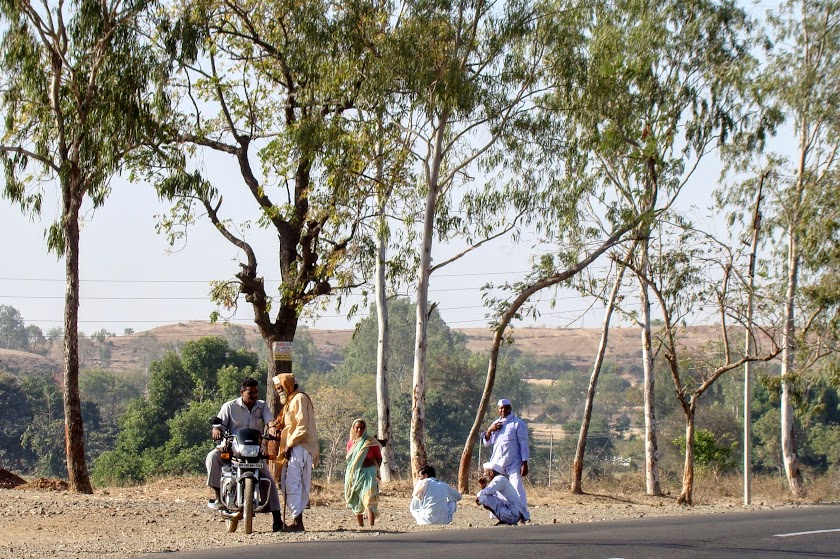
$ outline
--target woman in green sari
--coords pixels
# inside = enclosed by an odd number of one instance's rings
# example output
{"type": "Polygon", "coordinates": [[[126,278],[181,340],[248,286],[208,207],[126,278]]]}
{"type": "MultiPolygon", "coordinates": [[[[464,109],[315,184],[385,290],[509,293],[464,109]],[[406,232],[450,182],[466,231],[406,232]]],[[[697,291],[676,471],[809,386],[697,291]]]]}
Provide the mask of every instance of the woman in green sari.
{"type": "Polygon", "coordinates": [[[356,515],[358,525],[363,527],[365,514],[367,516],[370,528],[374,526],[375,519],[378,515],[379,483],[379,467],[382,461],[381,452],[381,446],[377,440],[366,432],[366,422],[361,419],[355,419],[352,424],[347,445],[344,497],[347,505],[356,515]]]}

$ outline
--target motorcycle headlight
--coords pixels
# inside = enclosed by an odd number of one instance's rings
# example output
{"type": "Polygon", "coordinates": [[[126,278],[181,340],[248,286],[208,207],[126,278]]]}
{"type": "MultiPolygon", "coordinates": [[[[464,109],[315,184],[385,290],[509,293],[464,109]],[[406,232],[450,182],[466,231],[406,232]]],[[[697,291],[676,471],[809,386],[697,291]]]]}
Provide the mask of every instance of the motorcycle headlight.
{"type": "Polygon", "coordinates": [[[260,450],[260,445],[256,445],[246,444],[242,445],[236,444],[235,440],[235,449],[240,456],[248,458],[253,458],[259,456],[260,450]]]}

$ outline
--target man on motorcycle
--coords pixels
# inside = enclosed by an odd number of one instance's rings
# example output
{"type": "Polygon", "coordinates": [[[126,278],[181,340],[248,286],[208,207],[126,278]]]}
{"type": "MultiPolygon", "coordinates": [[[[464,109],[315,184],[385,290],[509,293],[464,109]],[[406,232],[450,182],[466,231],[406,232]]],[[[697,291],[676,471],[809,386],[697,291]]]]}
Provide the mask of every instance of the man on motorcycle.
{"type": "MultiPolygon", "coordinates": [[[[219,442],[227,432],[233,436],[241,429],[251,428],[263,431],[264,427],[274,420],[274,416],[264,400],[258,399],[258,380],[248,377],[242,381],[240,389],[240,397],[223,404],[218,415],[224,428],[212,427],[212,438],[219,442]]],[[[206,459],[207,477],[207,486],[213,489],[215,500],[214,508],[219,510],[224,508],[221,501],[220,490],[222,463],[219,446],[208,454],[206,459]]],[[[276,484],[267,465],[264,462],[260,470],[262,476],[270,481],[269,496],[269,509],[273,514],[273,531],[282,531],[283,525],[280,501],[276,484]]]]}
{"type": "Polygon", "coordinates": [[[309,502],[312,469],[319,461],[319,447],[315,422],[314,408],[308,395],[302,392],[291,373],[283,373],[273,377],[275,387],[280,395],[285,397],[285,403],[281,413],[282,428],[278,461],[282,467],[281,482],[283,489],[285,502],[294,520],[293,524],[284,527],[288,531],[304,531],[303,512],[309,502]]]}

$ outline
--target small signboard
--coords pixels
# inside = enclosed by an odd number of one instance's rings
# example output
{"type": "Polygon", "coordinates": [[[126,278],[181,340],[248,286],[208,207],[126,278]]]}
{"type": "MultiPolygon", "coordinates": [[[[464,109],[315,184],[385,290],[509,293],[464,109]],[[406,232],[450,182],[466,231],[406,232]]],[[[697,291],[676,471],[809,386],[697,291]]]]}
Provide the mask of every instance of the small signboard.
{"type": "Polygon", "coordinates": [[[276,361],[292,361],[293,349],[293,342],[289,341],[279,341],[273,343],[273,359],[276,361]]]}

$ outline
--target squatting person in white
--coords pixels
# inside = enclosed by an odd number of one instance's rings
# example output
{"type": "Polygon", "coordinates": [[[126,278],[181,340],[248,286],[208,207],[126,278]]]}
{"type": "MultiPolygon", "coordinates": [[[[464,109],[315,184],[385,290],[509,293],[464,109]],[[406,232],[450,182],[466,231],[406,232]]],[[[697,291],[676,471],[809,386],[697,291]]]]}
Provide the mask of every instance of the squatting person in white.
{"type": "Polygon", "coordinates": [[[498,520],[497,525],[507,524],[514,525],[523,520],[523,513],[524,509],[517,493],[511,483],[501,472],[498,466],[491,463],[484,463],[484,476],[479,481],[479,485],[483,488],[477,493],[476,503],[490,511],[498,520]]]}
{"type": "Polygon", "coordinates": [[[419,478],[414,488],[410,505],[410,511],[418,525],[445,524],[451,523],[457,508],[457,502],[462,499],[461,494],[449,485],[437,479],[434,467],[427,465],[419,469],[419,478]]]}

